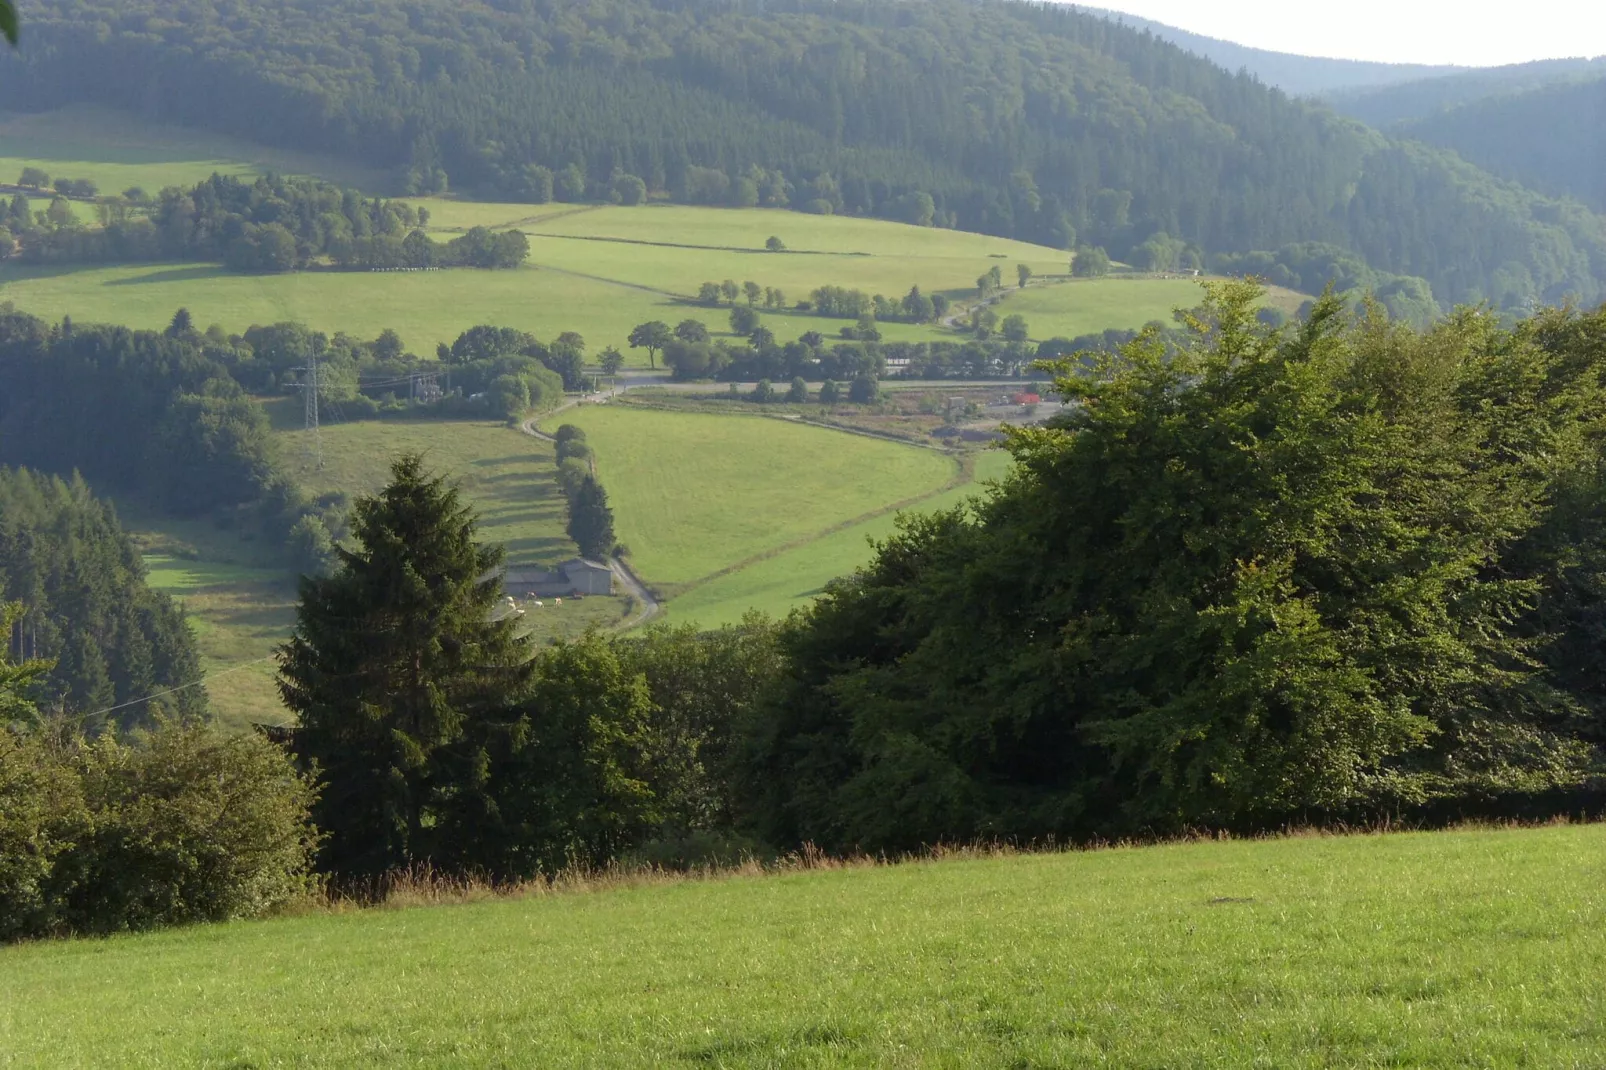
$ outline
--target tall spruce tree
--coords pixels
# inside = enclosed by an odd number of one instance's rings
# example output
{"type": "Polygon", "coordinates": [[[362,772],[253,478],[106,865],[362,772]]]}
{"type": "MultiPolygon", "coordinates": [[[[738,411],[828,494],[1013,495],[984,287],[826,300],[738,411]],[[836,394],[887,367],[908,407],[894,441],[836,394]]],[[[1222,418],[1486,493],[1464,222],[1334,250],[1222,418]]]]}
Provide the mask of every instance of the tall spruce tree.
{"type": "Polygon", "coordinates": [[[586,477],[570,499],[567,532],[579,548],[582,555],[589,558],[600,559],[611,554],[615,543],[614,522],[605,491],[594,478],[586,477]]]}
{"type": "Polygon", "coordinates": [[[355,549],[338,549],[339,567],[330,577],[302,579],[296,633],[281,650],[280,690],[286,704],[300,719],[294,746],[303,761],[316,764],[324,785],[314,819],[326,835],[324,866],[343,876],[369,876],[433,859],[443,830],[454,826],[448,815],[465,782],[473,781],[476,748],[466,741],[483,736],[482,723],[495,721],[529,676],[528,651],[509,619],[492,619],[501,586],[494,574],[504,551],[475,542],[476,517],[452,486],[426,472],[420,457],[406,454],[392,465],[392,482],[377,495],[359,500],[354,511],[355,549]]]}

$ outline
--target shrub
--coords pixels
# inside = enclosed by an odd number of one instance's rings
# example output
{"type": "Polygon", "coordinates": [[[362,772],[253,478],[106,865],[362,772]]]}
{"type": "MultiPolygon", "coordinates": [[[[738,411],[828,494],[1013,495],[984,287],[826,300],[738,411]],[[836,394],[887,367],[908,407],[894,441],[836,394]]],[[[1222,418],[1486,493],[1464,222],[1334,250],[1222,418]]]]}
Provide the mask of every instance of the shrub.
{"type": "Polygon", "coordinates": [[[589,447],[583,440],[572,438],[558,442],[556,452],[557,459],[560,464],[566,460],[571,459],[586,460],[591,454],[589,447]]]}
{"type": "Polygon", "coordinates": [[[0,731],[0,940],[65,933],[103,933],[257,916],[305,892],[316,836],[308,817],[317,790],[279,747],[258,736],[227,736],[207,726],[165,723],[124,743],[110,737],[57,743],[41,737],[0,731]]]}
{"type": "Polygon", "coordinates": [[[566,423],[559,426],[552,437],[559,445],[572,440],[585,441],[585,432],[576,425],[566,423]]]}
{"type": "Polygon", "coordinates": [[[557,480],[560,488],[567,497],[572,497],[586,478],[590,476],[589,465],[582,459],[575,457],[568,457],[558,463],[557,480]]]}

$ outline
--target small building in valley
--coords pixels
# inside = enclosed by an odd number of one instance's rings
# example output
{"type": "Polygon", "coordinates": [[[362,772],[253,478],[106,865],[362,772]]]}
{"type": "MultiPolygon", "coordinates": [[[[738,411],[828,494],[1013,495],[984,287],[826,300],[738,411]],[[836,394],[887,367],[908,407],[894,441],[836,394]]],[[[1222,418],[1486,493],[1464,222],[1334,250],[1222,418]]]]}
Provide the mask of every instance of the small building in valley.
{"type": "Polygon", "coordinates": [[[503,586],[506,593],[517,598],[540,597],[559,597],[576,595],[606,595],[612,593],[613,572],[608,565],[586,558],[575,558],[564,562],[551,571],[532,567],[509,566],[503,572],[503,586]]]}

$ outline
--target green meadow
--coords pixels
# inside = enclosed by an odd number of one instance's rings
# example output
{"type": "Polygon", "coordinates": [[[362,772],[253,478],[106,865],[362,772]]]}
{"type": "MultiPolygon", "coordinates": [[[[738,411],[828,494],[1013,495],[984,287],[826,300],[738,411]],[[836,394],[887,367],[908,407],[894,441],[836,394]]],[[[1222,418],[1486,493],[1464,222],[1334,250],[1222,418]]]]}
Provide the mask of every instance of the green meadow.
{"type": "Polygon", "coordinates": [[[938,451],[761,416],[731,416],[595,405],[566,411],[542,424],[548,430],[562,422],[584,428],[615,515],[617,537],[629,548],[631,564],[645,580],[673,597],[676,590],[766,554],[811,540],[842,524],[929,496],[959,478],[955,460],[938,451]]]}
{"type": "Polygon", "coordinates": [[[182,558],[159,552],[144,555],[149,585],[181,602],[197,638],[211,711],[230,729],[243,729],[254,723],[279,724],[288,719],[275,686],[274,650],[288,637],[294,621],[295,585],[284,569],[255,567],[206,558],[182,558]]]}
{"type": "MultiPolygon", "coordinates": [[[[1064,274],[1068,259],[1064,251],[983,235],[865,219],[760,209],[743,210],[652,204],[637,207],[473,202],[439,197],[412,200],[431,212],[429,230],[442,241],[472,226],[519,229],[530,235],[533,250],[524,270],[420,273],[318,272],[263,276],[237,275],[208,264],[0,266],[0,300],[48,318],[67,316],[147,328],[164,327],[178,307],[189,308],[196,322],[238,332],[251,325],[291,320],[369,338],[390,327],[419,355],[480,322],[515,327],[547,339],[572,329],[586,338],[593,353],[610,344],[624,349],[632,365],[646,365],[646,352],[626,348],[630,328],[648,320],[702,319],[717,335],[728,334],[728,307],[708,308],[691,301],[702,281],[729,279],[782,289],[790,307],[824,284],[898,297],[914,286],[962,301],[973,295],[975,278],[997,265],[1012,283],[1017,263],[1027,263],[1039,278],[1064,274]],[[781,238],[785,252],[765,251],[771,236],[781,238]]],[[[190,184],[215,172],[244,176],[269,171],[316,175],[370,189],[381,188],[384,176],[343,168],[332,161],[179,128],[154,125],[109,109],[75,106],[37,115],[0,114],[0,182],[13,181],[25,166],[39,166],[56,177],[92,178],[105,193],[190,184]]],[[[1192,289],[1164,280],[1141,280],[1120,291],[1088,290],[1045,298],[1035,289],[1013,298],[1032,321],[1033,338],[1063,333],[1062,321],[1093,329],[1136,326],[1197,300],[1192,289]],[[1042,301],[1042,328],[1025,304],[1042,301]]],[[[845,323],[789,309],[762,313],[765,324],[783,340],[814,330],[834,336],[845,323]]],[[[889,342],[961,338],[942,326],[886,323],[879,328],[889,342]]],[[[74,202],[84,223],[94,224],[94,206],[74,202]]]]}
{"type": "MultiPolygon", "coordinates": [[[[413,352],[430,357],[437,342],[449,342],[469,326],[485,323],[514,327],[548,339],[566,330],[578,330],[596,349],[607,344],[624,345],[631,325],[651,319],[674,321],[702,312],[665,295],[530,266],[509,271],[458,270],[427,273],[306,272],[277,275],[239,275],[210,264],[144,264],[71,269],[0,266],[0,300],[11,301],[21,310],[52,318],[66,315],[145,328],[165,327],[178,307],[187,307],[199,325],[219,324],[234,332],[252,325],[296,320],[329,333],[339,330],[370,339],[389,326],[413,352]]],[[[712,327],[724,329],[725,312],[704,317],[712,327]]],[[[631,353],[644,367],[648,359],[641,350],[631,353]]]]}
{"type": "Polygon", "coordinates": [[[896,519],[900,512],[919,513],[949,510],[980,494],[985,484],[1006,474],[1011,463],[1010,455],[1000,450],[986,450],[975,455],[972,481],[915,502],[905,510],[884,513],[757,561],[737,571],[711,579],[679,594],[670,604],[668,617],[675,623],[693,623],[706,629],[736,622],[753,609],[778,617],[812,601],[832,579],[848,575],[871,560],[872,544],[884,540],[896,531],[896,519]]]}
{"type": "MultiPolygon", "coordinates": [[[[713,626],[738,620],[751,608],[779,615],[806,601],[830,579],[850,572],[869,559],[868,539],[889,535],[897,508],[946,508],[976,490],[958,459],[938,451],[769,417],[670,412],[641,408],[583,406],[547,420],[585,427],[616,515],[616,530],[642,577],[671,597],[669,619],[713,626]]],[[[375,420],[326,424],[319,433],[320,467],[294,398],[266,400],[281,458],[310,496],[341,494],[349,501],[382,488],[394,457],[418,451],[432,469],[455,482],[481,516],[480,537],[505,546],[512,564],[550,565],[576,553],[567,535],[564,503],[554,481],[553,445],[495,422],[375,420]]],[[[145,552],[153,586],[182,600],[200,643],[213,707],[221,720],[234,727],[284,720],[270,656],[294,626],[294,577],[258,546],[201,522],[179,523],[135,515],[129,522],[145,552]]],[[[632,613],[626,598],[619,596],[529,609],[524,623],[537,639],[574,635],[591,626],[615,627],[632,613]]],[[[977,455],[976,480],[1002,473],[1008,457],[991,452],[977,455]]]]}
{"type": "Polygon", "coordinates": [[[308,915],[99,940],[48,942],[0,949],[0,1047],[9,1066],[669,1066],[1194,1067],[1597,1067],[1606,1061],[1606,825],[1189,843],[1080,852],[950,859],[685,881],[615,881],[613,888],[439,907],[308,915]]]}
{"type": "MultiPolygon", "coordinates": [[[[1109,329],[1134,329],[1155,320],[1174,327],[1173,309],[1197,307],[1203,297],[1202,284],[1210,279],[1111,276],[1098,279],[1059,280],[1047,285],[1033,285],[1021,290],[1008,290],[1005,298],[994,306],[1000,317],[1018,313],[1026,319],[1031,339],[1072,338],[1109,329]]],[[[1291,315],[1306,299],[1305,295],[1275,287],[1268,290],[1264,303],[1291,315]]]]}
{"type": "MultiPolygon", "coordinates": [[[[370,420],[326,425],[320,429],[322,468],[311,462],[307,433],[296,428],[277,431],[282,456],[300,485],[312,496],[342,492],[351,499],[379,491],[390,479],[390,464],[403,453],[420,453],[429,468],[455,482],[480,515],[480,534],[485,540],[505,544],[513,561],[554,563],[576,552],[565,532],[565,505],[554,480],[555,456],[552,444],[491,421],[370,420]]],[[[281,420],[295,401],[290,403],[276,402],[281,420]]]]}
{"type": "Polygon", "coordinates": [[[25,114],[0,112],[0,183],[14,183],[24,167],[40,167],[53,178],[91,179],[106,196],[137,186],[152,194],[166,186],[192,184],[217,173],[244,176],[268,172],[315,175],[351,185],[371,187],[383,180],[383,174],[328,157],[272,148],[216,134],[146,121],[133,114],[89,105],[71,105],[53,111],[25,114]]]}

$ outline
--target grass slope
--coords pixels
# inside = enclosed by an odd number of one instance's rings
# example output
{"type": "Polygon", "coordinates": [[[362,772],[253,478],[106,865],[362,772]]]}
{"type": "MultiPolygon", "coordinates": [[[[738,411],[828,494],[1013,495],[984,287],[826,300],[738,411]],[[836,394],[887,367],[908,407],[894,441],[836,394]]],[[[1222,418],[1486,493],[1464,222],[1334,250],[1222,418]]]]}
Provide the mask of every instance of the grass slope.
{"type": "MultiPolygon", "coordinates": [[[[392,327],[413,351],[423,354],[479,322],[516,327],[546,339],[574,329],[596,350],[618,345],[633,364],[646,364],[646,352],[626,348],[631,327],[648,320],[700,319],[718,334],[728,334],[729,307],[707,308],[690,301],[702,281],[729,279],[780,288],[793,304],[824,284],[901,297],[913,286],[963,301],[973,295],[975,278],[997,265],[1012,284],[1017,263],[1028,263],[1040,278],[1066,271],[1064,252],[1002,238],[858,218],[666,205],[616,206],[497,204],[424,197],[433,236],[444,241],[472,226],[522,229],[532,237],[531,261],[523,271],[404,273],[311,273],[247,277],[202,264],[0,266],[0,299],[47,318],[67,316],[152,328],[164,326],[178,307],[188,307],[197,322],[242,332],[250,324],[297,320],[329,333],[340,330],[366,338],[392,327]],[[782,238],[786,252],[765,251],[770,236],[782,238]]],[[[105,192],[191,183],[215,171],[245,175],[269,169],[324,174],[363,186],[378,178],[338,173],[324,162],[171,128],[152,127],[100,109],[70,108],[44,116],[0,117],[0,180],[12,180],[23,166],[39,165],[54,175],[95,178],[105,192]]],[[[1054,310],[1070,296],[1078,331],[1135,326],[1197,301],[1197,290],[1174,281],[1143,279],[1113,294],[1094,286],[1049,299],[1025,294],[1019,300],[1049,301],[1038,336],[1064,316],[1054,310]]],[[[764,323],[784,341],[814,329],[833,337],[846,322],[793,311],[763,313],[764,323]]],[[[879,327],[888,342],[962,338],[941,326],[887,323],[879,327]]],[[[93,222],[93,205],[74,204],[86,222],[93,222]]]]}
{"type": "Polygon", "coordinates": [[[383,173],[332,158],[272,148],[220,135],[146,121],[133,114],[79,103],[48,112],[21,114],[0,112],[0,182],[15,182],[24,166],[40,167],[54,178],[91,179],[105,196],[138,186],[153,194],[167,185],[191,185],[216,173],[245,176],[269,172],[316,175],[347,184],[371,187],[383,181],[383,173]]]}
{"type": "Polygon", "coordinates": [[[801,1066],[1438,1067],[1599,1066],[1606,1055],[1606,993],[1598,969],[1606,954],[1606,826],[1195,843],[1097,852],[944,861],[664,885],[443,908],[312,916],[95,941],[49,942],[0,950],[0,1048],[14,1065],[91,1066],[801,1066]]]}
{"type": "MultiPolygon", "coordinates": [[[[630,326],[653,318],[675,322],[698,311],[667,296],[607,282],[529,267],[507,271],[458,270],[429,273],[316,272],[279,275],[239,275],[210,264],[148,264],[81,268],[0,266],[0,300],[12,301],[21,310],[54,319],[66,314],[77,318],[147,328],[165,327],[178,307],[188,307],[198,325],[220,324],[232,331],[242,331],[249,325],[295,320],[332,334],[339,329],[361,338],[372,338],[388,326],[396,330],[410,350],[432,356],[436,342],[450,341],[469,326],[484,323],[515,327],[549,339],[566,330],[578,330],[597,348],[609,343],[624,345],[630,326]]],[[[712,327],[725,328],[725,313],[705,317],[712,327]]]]}
{"type": "MultiPolygon", "coordinates": [[[[1071,338],[1108,329],[1135,329],[1154,319],[1173,327],[1172,310],[1197,306],[1203,298],[1202,282],[1211,280],[1187,278],[1109,277],[1098,279],[1078,279],[1007,291],[1007,296],[994,307],[1000,317],[1018,313],[1026,319],[1032,340],[1044,340],[1056,337],[1071,338]]],[[[1307,298],[1293,291],[1274,287],[1269,290],[1263,303],[1292,315],[1307,298]]]]}
{"type": "Polygon", "coordinates": [[[630,548],[632,563],[647,581],[673,590],[759,554],[819,535],[835,525],[903,501],[930,495],[956,476],[954,460],[936,451],[769,418],[670,412],[602,405],[569,410],[546,424],[573,423],[585,429],[614,512],[618,538],[630,548]]]}
{"type": "MultiPolygon", "coordinates": [[[[564,506],[553,482],[553,446],[494,423],[375,421],[326,425],[321,432],[324,466],[321,470],[308,465],[304,433],[290,429],[300,422],[296,399],[272,399],[267,404],[284,457],[299,483],[313,495],[343,493],[350,499],[379,490],[389,478],[389,463],[402,452],[419,451],[433,469],[455,481],[481,515],[481,538],[506,545],[512,562],[550,564],[576,553],[566,534],[564,506]]],[[[238,729],[255,722],[280,723],[287,719],[274,683],[276,667],[270,657],[294,627],[295,577],[261,547],[203,523],[170,521],[134,512],[128,524],[144,552],[151,585],[181,600],[198,639],[212,710],[224,725],[238,729]]],[[[537,639],[576,635],[591,626],[612,627],[630,610],[623,596],[547,605],[526,614],[527,631],[537,639]]]]}
{"type": "MultiPolygon", "coordinates": [[[[895,532],[897,513],[888,513],[848,527],[699,585],[673,599],[668,618],[674,623],[694,623],[700,627],[711,628],[740,621],[747,612],[756,610],[778,617],[812,601],[832,579],[848,575],[871,560],[873,543],[884,540],[895,532]]],[[[979,494],[984,482],[1004,476],[1012,460],[1007,453],[990,450],[976,455],[973,482],[931,496],[908,508],[907,513],[933,512],[950,509],[979,494]]]]}
{"type": "Polygon", "coordinates": [[[288,719],[275,684],[274,651],[288,636],[294,622],[295,585],[284,569],[255,567],[199,557],[192,559],[158,553],[145,556],[149,585],[176,598],[183,605],[198,644],[210,708],[219,721],[229,729],[242,730],[254,723],[280,724],[288,719]]]}
{"type": "MultiPolygon", "coordinates": [[[[389,481],[391,463],[403,453],[422,453],[427,467],[453,480],[480,514],[480,537],[507,546],[510,559],[519,562],[555,562],[576,552],[565,532],[565,505],[554,481],[555,458],[553,445],[494,422],[385,420],[329,424],[321,429],[323,468],[309,466],[305,431],[284,429],[276,433],[285,459],[299,483],[313,496],[342,492],[350,498],[375,493],[389,481]]],[[[277,423],[295,400],[275,401],[277,423]]]]}

